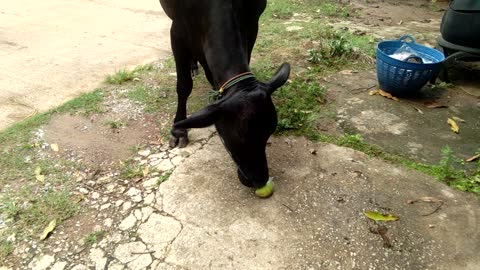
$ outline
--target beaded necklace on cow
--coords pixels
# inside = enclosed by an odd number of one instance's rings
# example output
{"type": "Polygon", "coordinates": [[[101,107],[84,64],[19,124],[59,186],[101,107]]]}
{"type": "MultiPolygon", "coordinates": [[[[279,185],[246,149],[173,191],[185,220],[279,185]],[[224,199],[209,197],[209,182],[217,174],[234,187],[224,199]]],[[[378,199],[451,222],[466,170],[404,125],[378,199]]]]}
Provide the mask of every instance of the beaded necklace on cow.
{"type": "Polygon", "coordinates": [[[241,73],[233,77],[227,81],[222,85],[218,91],[220,95],[222,95],[224,91],[233,86],[239,82],[249,78],[254,78],[254,76],[252,72],[243,72],[245,73],[241,73]]]}

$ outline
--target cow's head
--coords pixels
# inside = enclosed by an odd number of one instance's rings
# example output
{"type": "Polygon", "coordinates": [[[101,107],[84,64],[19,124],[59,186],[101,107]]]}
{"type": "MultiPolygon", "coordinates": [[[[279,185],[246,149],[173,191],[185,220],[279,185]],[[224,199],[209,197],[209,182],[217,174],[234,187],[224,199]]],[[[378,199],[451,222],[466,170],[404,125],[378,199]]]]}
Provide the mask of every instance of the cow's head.
{"type": "Polygon", "coordinates": [[[226,148],[230,153],[238,168],[238,177],[244,185],[258,188],[264,186],[269,177],[267,161],[265,151],[267,141],[277,127],[277,117],[275,108],[272,102],[271,95],[275,90],[285,84],[289,76],[290,70],[289,64],[284,63],[270,80],[265,83],[259,81],[240,83],[230,89],[228,95],[224,98],[195,113],[188,118],[174,124],[174,129],[202,128],[214,124],[226,148]]]}

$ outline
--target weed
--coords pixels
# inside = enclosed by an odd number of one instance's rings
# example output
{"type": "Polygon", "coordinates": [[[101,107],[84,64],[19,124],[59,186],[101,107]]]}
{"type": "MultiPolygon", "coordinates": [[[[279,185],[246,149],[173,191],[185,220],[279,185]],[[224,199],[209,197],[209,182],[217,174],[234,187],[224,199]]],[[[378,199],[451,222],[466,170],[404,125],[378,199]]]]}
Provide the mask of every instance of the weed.
{"type": "Polygon", "coordinates": [[[101,106],[105,96],[105,93],[103,89],[95,89],[94,91],[87,93],[83,94],[76,98],[65,103],[59,107],[52,110],[52,112],[60,113],[71,112],[76,112],[80,111],[83,115],[90,115],[94,113],[101,113],[105,111],[101,106]]]}
{"type": "Polygon", "coordinates": [[[138,66],[132,70],[121,69],[114,74],[112,75],[107,75],[105,82],[109,84],[122,84],[124,83],[132,80],[144,72],[153,70],[154,66],[150,64],[148,65],[142,65],[138,66]]]}
{"type": "Polygon", "coordinates": [[[92,245],[101,241],[105,235],[105,231],[101,230],[93,232],[86,236],[84,240],[86,244],[91,245],[92,245]]]}
{"type": "Polygon", "coordinates": [[[164,172],[159,178],[156,183],[158,185],[159,185],[164,182],[168,180],[171,175],[173,171],[174,170],[170,170],[165,172],[164,172]]]}
{"type": "Polygon", "coordinates": [[[346,18],[350,16],[350,14],[347,8],[347,7],[342,6],[335,2],[323,1],[320,5],[316,11],[317,12],[327,16],[336,17],[341,17],[346,18]]]}
{"type": "Polygon", "coordinates": [[[121,168],[120,177],[124,178],[125,179],[131,179],[139,177],[143,177],[143,174],[144,166],[140,165],[136,163],[132,160],[127,160],[127,161],[123,163],[123,167],[121,168]]]}
{"type": "Polygon", "coordinates": [[[13,250],[13,244],[5,239],[1,239],[0,242],[0,261],[2,261],[3,262],[13,250]]]}
{"type": "Polygon", "coordinates": [[[7,217],[11,220],[13,226],[20,231],[30,233],[37,233],[45,227],[51,220],[56,219],[58,223],[62,222],[75,214],[78,210],[77,206],[70,198],[70,194],[65,190],[56,191],[52,189],[40,190],[33,188],[30,184],[21,189],[18,193],[13,194],[8,192],[0,198],[0,206],[2,210],[6,210],[7,217]]]}
{"type": "Polygon", "coordinates": [[[282,1],[273,1],[269,3],[269,7],[266,12],[269,15],[274,18],[279,19],[288,19],[292,17],[293,15],[293,11],[294,9],[291,3],[286,2],[282,1]]]}
{"type": "Polygon", "coordinates": [[[106,122],[106,126],[107,125],[112,129],[118,129],[126,125],[126,124],[127,123],[122,120],[110,120],[106,122]]]}
{"type": "Polygon", "coordinates": [[[288,130],[304,128],[312,123],[315,115],[320,109],[321,104],[325,102],[324,96],[326,89],[315,82],[311,82],[307,80],[296,79],[291,83],[284,86],[278,90],[274,97],[276,105],[278,117],[278,122],[277,133],[281,133],[288,130]]]}

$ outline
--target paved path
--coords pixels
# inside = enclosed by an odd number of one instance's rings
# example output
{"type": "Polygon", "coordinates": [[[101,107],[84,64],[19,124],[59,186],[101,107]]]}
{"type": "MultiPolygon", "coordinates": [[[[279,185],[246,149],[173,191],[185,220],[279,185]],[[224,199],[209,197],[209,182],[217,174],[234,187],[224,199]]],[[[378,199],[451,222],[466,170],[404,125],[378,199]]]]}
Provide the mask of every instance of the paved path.
{"type": "Polygon", "coordinates": [[[161,171],[175,169],[167,181],[159,185],[157,176],[126,188],[117,176],[103,177],[94,181],[92,191],[84,190],[85,200],[92,208],[89,219],[77,219],[76,227],[88,232],[94,227],[105,232],[104,238],[98,243],[90,245],[75,241],[75,236],[57,232],[52,235],[48,242],[40,243],[35,253],[24,254],[25,258],[33,258],[11,269],[67,269],[154,270],[233,269],[409,269],[477,270],[480,263],[480,247],[478,225],[480,217],[480,203],[473,195],[453,190],[436,180],[421,173],[381,161],[354,150],[324,143],[313,143],[303,138],[285,137],[274,138],[267,151],[277,189],[270,199],[257,199],[252,190],[241,185],[236,177],[234,165],[212,129],[201,129],[190,132],[191,144],[181,149],[155,148],[141,150],[134,159],[141,164],[148,163],[161,171]],[[371,232],[380,229],[380,225],[368,220],[363,211],[376,211],[398,215],[400,220],[385,224],[386,236],[391,246],[387,248],[381,236],[371,232]],[[426,200],[442,200],[435,203],[421,201],[426,200]]]}
{"type": "Polygon", "coordinates": [[[158,1],[152,0],[129,1],[125,0],[48,0],[42,1],[16,0],[2,2],[0,10],[0,130],[38,111],[45,111],[66,101],[84,92],[91,91],[104,79],[105,75],[123,68],[153,61],[169,54],[169,33],[170,21],[163,11],[158,1]]]}

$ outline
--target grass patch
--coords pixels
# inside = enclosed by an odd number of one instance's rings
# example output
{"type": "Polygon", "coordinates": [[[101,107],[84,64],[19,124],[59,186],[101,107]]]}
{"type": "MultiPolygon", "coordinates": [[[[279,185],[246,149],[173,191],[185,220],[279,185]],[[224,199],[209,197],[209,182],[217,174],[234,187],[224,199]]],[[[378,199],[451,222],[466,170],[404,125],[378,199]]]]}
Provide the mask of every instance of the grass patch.
{"type": "Polygon", "coordinates": [[[24,237],[35,237],[40,234],[42,230],[46,227],[51,220],[56,219],[58,224],[71,217],[78,211],[78,207],[73,201],[70,194],[67,190],[42,189],[38,188],[33,185],[26,185],[17,192],[6,192],[0,199],[0,208],[7,218],[9,227],[14,229],[24,237]]]}
{"type": "Polygon", "coordinates": [[[134,160],[126,160],[128,161],[124,162],[120,172],[120,177],[124,179],[132,179],[141,177],[145,176],[143,172],[145,168],[145,166],[137,164],[134,160]]]}
{"type": "Polygon", "coordinates": [[[276,104],[278,119],[277,133],[281,133],[293,129],[301,130],[310,126],[315,120],[317,115],[321,109],[322,104],[326,102],[324,96],[326,89],[314,81],[295,79],[295,80],[278,90],[273,97],[276,104]]]}
{"type": "Polygon", "coordinates": [[[122,84],[126,82],[131,81],[142,73],[148,71],[150,71],[154,69],[153,65],[149,64],[150,65],[141,65],[136,67],[132,70],[122,69],[116,72],[115,74],[111,75],[107,75],[105,79],[105,82],[109,84],[122,84]]]}
{"type": "Polygon", "coordinates": [[[1,239],[0,242],[0,261],[3,262],[13,251],[13,244],[10,242],[4,239],[1,239]]]}
{"type": "Polygon", "coordinates": [[[106,232],[102,230],[97,231],[93,232],[86,236],[84,240],[86,244],[91,245],[95,244],[101,241],[105,235],[106,232]]]}
{"type": "Polygon", "coordinates": [[[71,112],[69,113],[75,112],[79,112],[85,115],[90,115],[94,113],[100,113],[105,112],[101,105],[104,100],[105,94],[104,89],[95,89],[94,91],[87,93],[83,94],[76,98],[65,103],[59,107],[55,108],[50,112],[62,113],[71,112]]]}
{"type": "Polygon", "coordinates": [[[158,187],[161,183],[162,183],[168,180],[171,175],[173,172],[173,170],[169,170],[169,171],[164,172],[159,178],[156,183],[158,187]]]}
{"type": "Polygon", "coordinates": [[[109,120],[105,123],[109,128],[114,129],[118,129],[124,126],[126,126],[127,123],[124,121],[120,119],[119,120],[115,120],[111,119],[113,120],[109,120]]]}

